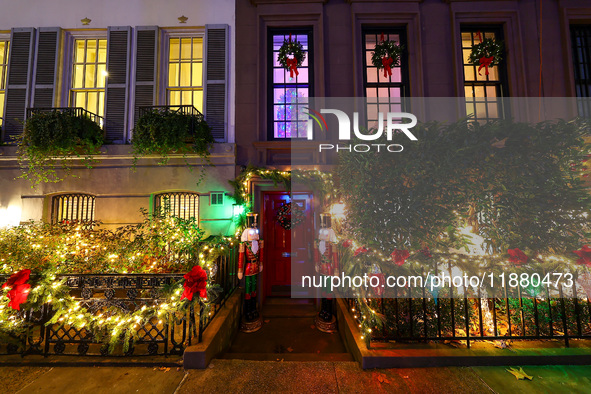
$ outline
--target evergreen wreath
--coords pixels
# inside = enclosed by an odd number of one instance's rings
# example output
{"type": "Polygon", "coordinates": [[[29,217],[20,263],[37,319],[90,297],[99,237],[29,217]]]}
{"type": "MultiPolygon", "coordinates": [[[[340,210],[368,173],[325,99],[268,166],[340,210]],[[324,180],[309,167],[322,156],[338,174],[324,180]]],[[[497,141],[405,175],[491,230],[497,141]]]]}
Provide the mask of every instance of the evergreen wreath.
{"type": "Polygon", "coordinates": [[[393,61],[390,67],[398,66],[400,63],[400,57],[403,50],[403,46],[399,45],[394,41],[386,40],[382,40],[376,44],[372,53],[371,61],[374,66],[379,70],[384,68],[383,64],[382,59],[388,56],[392,58],[393,61]]]}
{"type": "Polygon", "coordinates": [[[290,230],[303,222],[304,218],[304,213],[302,209],[296,205],[292,212],[292,202],[282,205],[277,212],[276,219],[279,224],[286,230],[290,230]]]}
{"type": "Polygon", "coordinates": [[[289,40],[284,40],[284,42],[280,48],[278,54],[278,61],[285,70],[289,71],[290,67],[288,63],[288,55],[292,55],[296,59],[297,63],[297,67],[301,67],[302,64],[306,57],[306,53],[303,48],[302,44],[298,41],[291,41],[291,34],[289,40]]]}
{"type": "Polygon", "coordinates": [[[492,67],[498,65],[502,61],[503,51],[503,41],[496,41],[491,38],[486,38],[479,43],[472,46],[471,52],[468,59],[468,63],[477,66],[481,66],[480,59],[493,57],[492,61],[488,65],[488,67],[492,67]]]}

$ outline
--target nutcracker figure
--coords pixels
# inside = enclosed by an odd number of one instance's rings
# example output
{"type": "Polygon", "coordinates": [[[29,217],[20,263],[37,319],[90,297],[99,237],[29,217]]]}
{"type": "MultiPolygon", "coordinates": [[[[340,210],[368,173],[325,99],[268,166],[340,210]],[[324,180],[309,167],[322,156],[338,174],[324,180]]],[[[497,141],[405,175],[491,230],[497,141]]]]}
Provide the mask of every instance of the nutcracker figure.
{"type": "Polygon", "coordinates": [[[243,309],[244,317],[241,326],[242,331],[249,332],[253,332],[259,329],[262,325],[260,316],[257,309],[257,295],[258,275],[263,269],[263,241],[259,239],[259,231],[257,228],[257,214],[249,213],[247,216],[247,228],[243,231],[239,248],[238,279],[241,281],[244,275],[245,279],[245,297],[243,309]]]}
{"type": "Polygon", "coordinates": [[[331,287],[331,276],[339,276],[339,266],[336,245],[337,241],[335,233],[331,226],[331,218],[330,214],[320,214],[321,220],[319,234],[314,246],[314,255],[316,272],[322,275],[321,309],[316,318],[316,327],[320,330],[326,332],[332,332],[336,331],[336,319],[333,315],[333,293],[331,287]]]}

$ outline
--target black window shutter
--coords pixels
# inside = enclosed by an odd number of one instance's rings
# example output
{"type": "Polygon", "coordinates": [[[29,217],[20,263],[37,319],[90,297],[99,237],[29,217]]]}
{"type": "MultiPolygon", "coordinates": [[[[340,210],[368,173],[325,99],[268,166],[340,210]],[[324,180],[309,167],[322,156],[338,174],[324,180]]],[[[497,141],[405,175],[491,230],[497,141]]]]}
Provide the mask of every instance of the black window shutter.
{"type": "Polygon", "coordinates": [[[225,141],[226,137],[227,123],[227,93],[229,68],[228,63],[228,25],[206,25],[205,46],[205,84],[204,88],[205,92],[204,114],[207,122],[211,128],[214,138],[219,141],[225,141]]]}
{"type": "Polygon", "coordinates": [[[105,118],[105,122],[107,141],[115,143],[124,143],[127,136],[127,112],[129,67],[130,45],[131,27],[126,26],[122,27],[108,27],[107,72],[105,118]]]}
{"type": "Polygon", "coordinates": [[[61,29],[57,27],[53,28],[38,28],[37,36],[36,61],[34,79],[33,107],[55,107],[55,92],[57,67],[61,29]]]}
{"type": "Polygon", "coordinates": [[[135,126],[139,117],[139,107],[146,106],[151,106],[155,104],[155,97],[157,62],[158,26],[136,26],[135,49],[136,49],[135,66],[135,74],[134,117],[133,121],[135,126]]]}
{"type": "Polygon", "coordinates": [[[6,89],[4,124],[3,140],[9,142],[13,141],[13,137],[15,137],[22,133],[25,119],[25,114],[30,98],[30,88],[33,50],[35,38],[35,28],[14,28],[11,33],[10,44],[10,56],[8,68],[8,81],[6,89]]]}

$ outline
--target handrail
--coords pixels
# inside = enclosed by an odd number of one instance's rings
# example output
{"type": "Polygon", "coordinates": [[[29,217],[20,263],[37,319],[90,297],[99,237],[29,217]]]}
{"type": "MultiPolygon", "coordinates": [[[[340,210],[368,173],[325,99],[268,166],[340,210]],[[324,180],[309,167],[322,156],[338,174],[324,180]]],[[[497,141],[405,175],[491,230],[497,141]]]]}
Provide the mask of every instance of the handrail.
{"type": "Polygon", "coordinates": [[[36,114],[43,113],[57,112],[68,113],[73,116],[80,117],[87,117],[97,124],[102,128],[104,124],[104,118],[81,107],[28,107],[26,113],[26,118],[28,119],[36,114]]]}

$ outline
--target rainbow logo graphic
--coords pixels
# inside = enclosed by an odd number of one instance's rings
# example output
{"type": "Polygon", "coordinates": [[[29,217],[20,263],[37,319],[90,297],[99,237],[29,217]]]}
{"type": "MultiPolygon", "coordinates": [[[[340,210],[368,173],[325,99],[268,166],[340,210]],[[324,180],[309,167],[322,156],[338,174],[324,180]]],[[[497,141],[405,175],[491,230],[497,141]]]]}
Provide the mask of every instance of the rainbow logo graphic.
{"type": "MultiPolygon", "coordinates": [[[[310,108],[305,107],[301,109],[303,110],[302,111],[307,114],[313,119],[314,119],[316,123],[319,127],[321,131],[328,130],[327,124],[325,118],[318,112],[310,108]]],[[[308,128],[308,133],[311,133],[312,129],[311,124],[308,128]]],[[[311,139],[310,136],[309,134],[309,139],[311,139]]]]}

